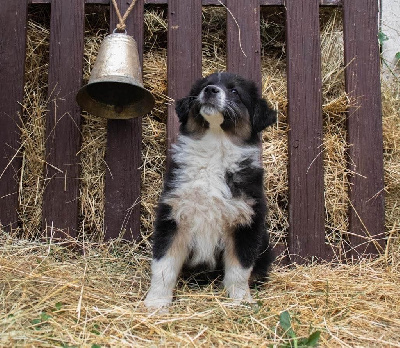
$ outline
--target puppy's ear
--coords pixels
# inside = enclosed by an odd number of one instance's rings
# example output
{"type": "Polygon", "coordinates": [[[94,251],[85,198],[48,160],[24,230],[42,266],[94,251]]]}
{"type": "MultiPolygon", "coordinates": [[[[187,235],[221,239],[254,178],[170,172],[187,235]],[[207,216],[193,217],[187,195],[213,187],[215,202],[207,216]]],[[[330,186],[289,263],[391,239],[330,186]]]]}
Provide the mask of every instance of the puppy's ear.
{"type": "Polygon", "coordinates": [[[262,130],[276,122],[277,116],[277,115],[276,111],[270,108],[265,100],[260,98],[256,104],[254,112],[253,121],[253,128],[257,133],[262,131],[262,130]]]}
{"type": "Polygon", "coordinates": [[[176,105],[175,109],[179,120],[184,125],[187,121],[193,98],[189,97],[185,97],[176,101],[176,105]]]}

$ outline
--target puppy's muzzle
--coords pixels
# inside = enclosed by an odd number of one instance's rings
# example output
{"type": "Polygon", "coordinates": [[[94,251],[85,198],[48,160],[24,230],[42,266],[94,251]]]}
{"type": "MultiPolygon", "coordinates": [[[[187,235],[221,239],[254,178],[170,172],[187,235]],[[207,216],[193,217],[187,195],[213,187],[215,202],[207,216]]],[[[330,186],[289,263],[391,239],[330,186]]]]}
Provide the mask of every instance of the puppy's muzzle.
{"type": "Polygon", "coordinates": [[[201,92],[199,96],[199,100],[201,104],[206,104],[211,105],[220,110],[222,110],[224,106],[225,100],[225,94],[224,90],[220,87],[215,85],[207,85],[201,92]]]}
{"type": "Polygon", "coordinates": [[[206,97],[206,98],[210,98],[214,97],[219,93],[222,91],[220,87],[213,85],[209,85],[204,88],[204,93],[206,97]]]}

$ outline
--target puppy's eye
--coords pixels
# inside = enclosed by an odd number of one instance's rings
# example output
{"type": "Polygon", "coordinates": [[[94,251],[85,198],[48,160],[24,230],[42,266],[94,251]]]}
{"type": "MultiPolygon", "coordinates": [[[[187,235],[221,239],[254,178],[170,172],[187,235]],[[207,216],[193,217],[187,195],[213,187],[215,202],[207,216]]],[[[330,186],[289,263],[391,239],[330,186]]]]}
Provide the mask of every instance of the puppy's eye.
{"type": "Polygon", "coordinates": [[[231,93],[236,94],[238,94],[238,90],[234,88],[232,90],[231,88],[231,93]]]}

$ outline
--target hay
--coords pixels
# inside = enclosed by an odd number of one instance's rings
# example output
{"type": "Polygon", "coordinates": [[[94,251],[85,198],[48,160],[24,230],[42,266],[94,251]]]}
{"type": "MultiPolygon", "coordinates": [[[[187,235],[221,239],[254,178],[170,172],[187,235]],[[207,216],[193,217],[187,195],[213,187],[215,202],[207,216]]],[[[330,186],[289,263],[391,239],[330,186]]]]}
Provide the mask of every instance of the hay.
{"type": "MultiPolygon", "coordinates": [[[[329,241],[339,257],[348,229],[347,165],[345,160],[346,142],[345,112],[348,102],[344,89],[343,47],[340,13],[336,11],[322,11],[321,47],[322,58],[324,134],[323,151],[325,178],[325,194],[326,232],[329,241]]],[[[269,218],[273,243],[284,245],[288,229],[287,125],[286,112],[287,107],[283,15],[278,11],[267,7],[262,10],[261,28],[262,42],[262,92],[279,111],[279,122],[263,133],[263,161],[266,169],[265,186],[270,211],[269,218]]],[[[46,11],[33,13],[28,25],[28,52],[23,124],[22,128],[24,147],[22,186],[20,191],[22,230],[23,237],[41,235],[41,202],[43,190],[42,174],[44,159],[44,120],[47,102],[47,63],[49,39],[49,19],[46,11]]],[[[166,145],[165,141],[167,106],[166,51],[167,21],[165,7],[154,6],[145,12],[145,42],[143,79],[146,88],[150,89],[156,98],[156,106],[149,116],[143,118],[142,211],[141,219],[142,235],[147,236],[151,233],[155,207],[161,190],[165,161],[166,145]]],[[[80,232],[93,241],[101,241],[103,233],[104,201],[104,180],[105,170],[104,155],[106,144],[106,121],[84,113],[82,128],[83,139],[80,154],[82,164],[79,201],[81,209],[80,232]]],[[[399,186],[398,155],[398,98],[387,90],[384,94],[385,179],[387,194],[386,230],[397,239],[399,229],[396,224],[400,219],[400,212],[395,201],[399,186]]],[[[205,7],[203,11],[203,74],[224,69],[226,56],[225,34],[226,10],[221,7],[205,7]]],[[[108,7],[93,5],[87,7],[84,66],[84,82],[89,77],[100,43],[108,31],[108,7]]]]}
{"type": "MultiPolygon", "coordinates": [[[[257,346],[294,344],[279,325],[279,313],[287,309],[293,317],[293,329],[298,336],[308,336],[312,330],[321,330],[321,346],[399,346],[400,335],[398,282],[400,278],[400,208],[398,202],[400,191],[400,100],[397,86],[382,86],[386,206],[386,229],[388,243],[384,254],[376,261],[363,260],[356,264],[325,264],[287,268],[274,266],[270,281],[253,292],[259,306],[233,306],[216,283],[201,287],[181,281],[177,287],[176,300],[168,315],[149,314],[143,309],[141,301],[149,284],[150,242],[155,207],[160,194],[165,167],[167,98],[166,49],[167,23],[165,7],[146,7],[145,18],[144,85],[156,96],[156,106],[150,115],[143,118],[141,229],[143,239],[140,244],[102,243],[103,230],[106,121],[83,113],[81,158],[80,205],[80,229],[77,240],[70,240],[63,243],[37,242],[35,238],[41,236],[44,152],[44,130],[47,105],[47,78],[49,39],[49,7],[31,5],[28,29],[25,94],[22,119],[23,165],[19,194],[21,227],[17,238],[13,235],[0,234],[0,283],[2,295],[0,345],[5,346],[124,346],[184,345],[199,346],[257,346]],[[71,245],[84,253],[71,251],[71,245]]],[[[322,51],[324,151],[326,234],[339,260],[348,229],[347,169],[344,155],[346,148],[345,110],[348,104],[344,89],[342,28],[339,13],[331,10],[322,13],[321,47],[322,51]]],[[[261,30],[262,40],[262,92],[279,112],[279,122],[263,133],[263,162],[266,172],[264,185],[270,210],[268,219],[273,244],[285,247],[288,228],[287,109],[284,33],[284,18],[279,10],[267,7],[262,10],[261,30]]],[[[225,8],[206,7],[203,11],[203,74],[225,69],[225,8]]],[[[100,43],[108,30],[108,12],[106,6],[86,6],[86,21],[84,79],[88,79],[100,43]]]]}
{"type": "Polygon", "coordinates": [[[381,259],[372,262],[365,260],[357,264],[299,266],[291,268],[274,268],[269,282],[253,291],[257,305],[233,305],[216,282],[203,287],[181,281],[177,287],[175,300],[168,314],[149,313],[143,308],[142,300],[149,285],[149,256],[136,245],[128,245],[81,243],[72,240],[68,242],[84,251],[82,255],[72,251],[63,244],[30,242],[12,239],[2,234],[0,238],[0,275],[3,304],[0,311],[0,346],[87,347],[103,346],[107,347],[158,346],[253,346],[263,347],[272,344],[280,347],[291,342],[279,324],[279,314],[286,310],[291,314],[293,330],[298,337],[307,337],[316,330],[321,331],[320,346],[387,346],[398,347],[400,340],[400,289],[397,284],[400,270],[381,259]]]}
{"type": "MultiPolygon", "coordinates": [[[[37,236],[40,232],[42,213],[41,209],[43,193],[43,176],[45,145],[44,139],[47,108],[48,103],[47,96],[48,61],[49,49],[49,39],[50,33],[48,29],[39,22],[29,21],[27,29],[27,53],[25,69],[25,79],[23,107],[21,134],[21,139],[23,146],[23,155],[19,196],[20,211],[19,215],[22,227],[22,236],[26,238],[37,236]]],[[[49,20],[46,10],[34,14],[45,21],[49,20]]]]}

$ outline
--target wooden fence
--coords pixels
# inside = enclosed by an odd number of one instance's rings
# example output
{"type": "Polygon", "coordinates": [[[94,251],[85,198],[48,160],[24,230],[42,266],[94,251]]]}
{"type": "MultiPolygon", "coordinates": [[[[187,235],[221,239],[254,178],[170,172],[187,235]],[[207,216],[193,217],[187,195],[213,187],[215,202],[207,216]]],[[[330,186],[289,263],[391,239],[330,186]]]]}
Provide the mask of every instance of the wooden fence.
{"type": "MultiPolygon", "coordinates": [[[[168,94],[173,100],[184,96],[194,81],[201,76],[201,28],[202,5],[225,5],[229,10],[227,17],[227,69],[252,79],[261,85],[260,50],[260,6],[284,6],[287,20],[287,55],[289,142],[289,251],[295,261],[313,256],[330,259],[330,249],[325,245],[323,163],[321,154],[322,130],[319,5],[341,6],[343,11],[346,86],[347,94],[358,103],[348,110],[349,169],[358,174],[350,177],[349,256],[375,252],[382,244],[384,228],[383,156],[378,33],[378,0],[169,0],[138,0],[127,26],[128,33],[135,37],[142,57],[143,39],[143,22],[144,4],[168,4],[168,94]],[[239,43],[238,27],[240,27],[241,49],[239,43]]],[[[3,1],[0,13],[0,176],[0,221],[7,230],[17,226],[18,184],[21,167],[19,117],[23,96],[27,9],[28,3],[51,3],[49,82],[49,92],[59,96],[56,107],[50,107],[46,127],[46,176],[48,180],[43,200],[43,226],[53,225],[60,237],[63,230],[74,237],[78,229],[78,192],[80,132],[80,110],[75,101],[75,96],[82,83],[82,68],[85,3],[109,4],[109,0],[14,0],[3,1]]],[[[105,238],[109,239],[117,236],[123,228],[127,238],[138,237],[140,225],[140,197],[141,119],[108,121],[106,162],[108,166],[105,193],[105,238]]],[[[173,104],[168,109],[168,144],[176,139],[178,125],[173,104]]],[[[123,13],[131,1],[117,0],[123,13]]],[[[115,27],[117,18],[111,9],[110,29],[115,27]]]]}

